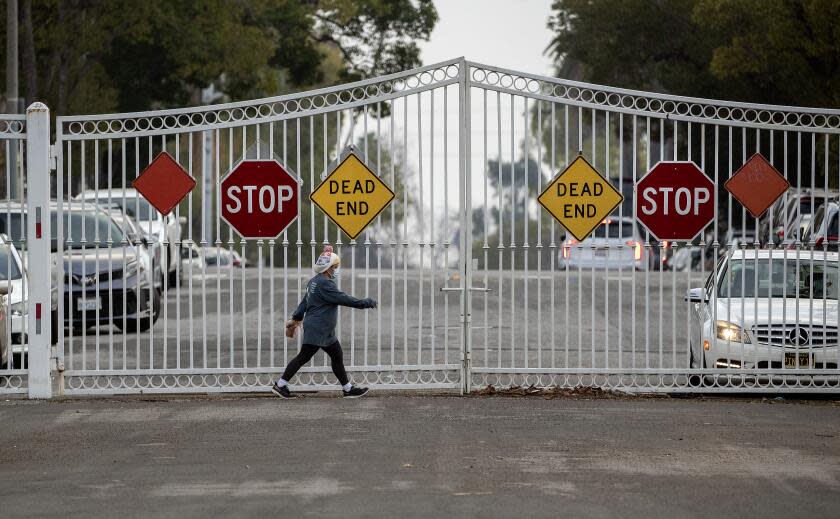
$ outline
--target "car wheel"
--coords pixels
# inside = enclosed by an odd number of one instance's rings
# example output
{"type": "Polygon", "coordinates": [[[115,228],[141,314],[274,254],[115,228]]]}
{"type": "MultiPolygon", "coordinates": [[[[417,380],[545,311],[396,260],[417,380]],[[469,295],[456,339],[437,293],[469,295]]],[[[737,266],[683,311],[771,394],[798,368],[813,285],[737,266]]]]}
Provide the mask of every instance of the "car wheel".
{"type": "Polygon", "coordinates": [[[172,270],[172,271],[168,273],[167,280],[167,286],[169,287],[173,287],[177,285],[178,283],[178,277],[177,272],[176,270],[172,270]]]}
{"type": "MultiPolygon", "coordinates": [[[[690,366],[694,368],[699,365],[701,369],[706,369],[705,355],[701,355],[701,361],[702,362],[698,363],[694,355],[694,350],[693,346],[690,346],[690,366]]],[[[698,387],[705,384],[705,377],[702,375],[691,375],[689,378],[689,385],[692,387],[698,387]]]]}
{"type": "Polygon", "coordinates": [[[124,332],[128,333],[147,332],[157,320],[160,314],[161,302],[160,293],[156,290],[154,290],[152,300],[153,309],[151,317],[135,318],[126,319],[124,324],[122,319],[115,320],[114,324],[124,332]],[[123,329],[123,323],[125,326],[123,329]]]}

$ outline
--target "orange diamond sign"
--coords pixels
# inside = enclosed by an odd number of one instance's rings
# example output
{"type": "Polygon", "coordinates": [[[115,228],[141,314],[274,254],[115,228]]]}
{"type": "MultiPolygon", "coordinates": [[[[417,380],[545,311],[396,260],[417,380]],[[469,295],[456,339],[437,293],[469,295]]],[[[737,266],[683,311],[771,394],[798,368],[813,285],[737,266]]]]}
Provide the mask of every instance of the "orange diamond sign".
{"type": "Polygon", "coordinates": [[[195,187],[196,181],[166,152],[161,152],[143,171],[132,183],[133,187],[161,214],[166,215],[195,187]]]}
{"type": "Polygon", "coordinates": [[[755,218],[760,218],[775,201],[784,194],[790,186],[789,181],[759,153],[755,153],[724,185],[727,191],[746,208],[749,213],[755,218]]]}

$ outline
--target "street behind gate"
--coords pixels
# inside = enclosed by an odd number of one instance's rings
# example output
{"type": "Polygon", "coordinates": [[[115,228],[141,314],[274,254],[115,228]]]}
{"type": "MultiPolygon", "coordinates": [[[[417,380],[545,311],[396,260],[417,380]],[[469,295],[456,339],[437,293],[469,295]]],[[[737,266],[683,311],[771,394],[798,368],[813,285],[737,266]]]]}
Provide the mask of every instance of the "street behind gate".
{"type": "MultiPolygon", "coordinates": [[[[6,305],[0,392],[45,397],[55,394],[90,394],[265,391],[297,350],[299,340],[284,337],[282,323],[300,301],[314,259],[327,244],[342,258],[341,290],[380,301],[377,311],[363,313],[341,312],[338,329],[352,380],[380,388],[472,390],[487,386],[596,386],[625,391],[682,392],[840,392],[837,308],[839,277],[836,231],[828,216],[840,174],[840,111],[744,104],[633,91],[543,77],[457,59],[338,87],[246,102],[139,113],[57,117],[53,133],[47,107],[34,104],[25,116],[0,116],[0,146],[7,186],[12,174],[25,178],[25,189],[2,202],[0,231],[26,264],[6,305]],[[272,204],[297,203],[298,219],[257,239],[244,239],[225,218],[220,187],[242,161],[277,161],[290,176],[288,186],[270,193],[272,204]],[[353,239],[309,198],[349,147],[394,196],[353,239]],[[692,193],[673,190],[672,208],[681,214],[706,203],[711,223],[690,237],[668,238],[637,219],[639,204],[668,203],[667,172],[645,199],[634,188],[657,163],[693,163],[697,176],[692,193]],[[590,220],[560,223],[536,201],[572,163],[619,202],[600,209],[599,186],[592,205],[566,214],[590,220]],[[197,184],[166,216],[133,189],[133,181],[163,152],[197,184]],[[789,182],[764,217],[728,182],[760,159],[789,182]],[[764,240],[761,227],[779,228],[776,207],[796,206],[806,197],[825,206],[825,232],[800,232],[799,223],[780,240],[764,240]],[[591,234],[570,232],[585,222],[591,234]]],[[[318,355],[296,380],[299,389],[337,388],[325,356],[318,355]]],[[[16,279],[8,259],[5,279],[16,279]]]]}

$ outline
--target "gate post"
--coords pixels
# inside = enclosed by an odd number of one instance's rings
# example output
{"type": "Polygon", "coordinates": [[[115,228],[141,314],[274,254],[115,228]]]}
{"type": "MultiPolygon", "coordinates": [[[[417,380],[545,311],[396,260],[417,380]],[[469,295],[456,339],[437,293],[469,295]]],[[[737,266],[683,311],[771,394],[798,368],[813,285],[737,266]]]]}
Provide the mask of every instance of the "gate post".
{"type": "Polygon", "coordinates": [[[462,312],[461,317],[463,341],[462,348],[462,381],[461,394],[469,394],[471,386],[471,360],[472,338],[471,330],[472,286],[472,234],[471,179],[470,130],[471,108],[468,76],[469,68],[465,58],[460,58],[459,101],[459,186],[461,190],[460,204],[461,208],[461,249],[460,254],[462,312]]]}
{"type": "Polygon", "coordinates": [[[27,221],[27,265],[29,285],[28,334],[28,378],[29,398],[50,398],[52,389],[50,367],[51,345],[51,239],[49,198],[50,194],[50,169],[49,165],[50,135],[49,109],[44,103],[36,102],[28,107],[26,117],[26,128],[27,138],[26,151],[27,221]]]}

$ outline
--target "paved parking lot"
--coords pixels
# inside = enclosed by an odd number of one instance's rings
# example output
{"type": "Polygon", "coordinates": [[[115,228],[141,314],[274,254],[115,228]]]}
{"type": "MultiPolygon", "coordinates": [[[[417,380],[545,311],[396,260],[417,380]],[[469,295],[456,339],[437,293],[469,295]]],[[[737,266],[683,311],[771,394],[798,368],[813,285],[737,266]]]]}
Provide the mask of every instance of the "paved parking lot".
{"type": "MultiPolygon", "coordinates": [[[[559,270],[552,272],[493,272],[477,274],[473,286],[487,285],[492,291],[473,293],[473,366],[564,367],[618,367],[683,368],[688,366],[688,304],[682,299],[689,287],[702,284],[700,273],[559,270]]],[[[149,333],[123,334],[111,327],[76,331],[64,340],[67,369],[90,369],[96,366],[97,351],[100,369],[144,368],[231,367],[282,366],[297,350],[297,342],[283,339],[282,320],[293,311],[299,301],[297,270],[266,269],[251,268],[220,271],[209,269],[207,278],[198,271],[177,287],[168,287],[161,317],[149,333]]],[[[372,311],[341,310],[338,335],[344,347],[347,365],[459,363],[461,346],[460,295],[456,292],[441,292],[439,288],[458,286],[459,281],[438,270],[434,278],[430,272],[384,268],[381,274],[375,266],[353,272],[348,268],[342,273],[341,288],[357,296],[378,298],[379,308],[372,311]]],[[[301,269],[300,284],[311,278],[311,269],[301,269]]],[[[319,354],[315,362],[325,363],[319,354]]]]}
{"type": "Polygon", "coordinates": [[[312,396],[289,402],[266,398],[132,398],[35,402],[23,400],[0,401],[0,496],[4,517],[272,517],[549,517],[702,518],[781,517],[834,518],[840,515],[840,402],[748,399],[568,399],[377,395],[350,401],[312,396]]]}

